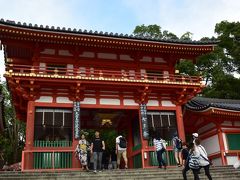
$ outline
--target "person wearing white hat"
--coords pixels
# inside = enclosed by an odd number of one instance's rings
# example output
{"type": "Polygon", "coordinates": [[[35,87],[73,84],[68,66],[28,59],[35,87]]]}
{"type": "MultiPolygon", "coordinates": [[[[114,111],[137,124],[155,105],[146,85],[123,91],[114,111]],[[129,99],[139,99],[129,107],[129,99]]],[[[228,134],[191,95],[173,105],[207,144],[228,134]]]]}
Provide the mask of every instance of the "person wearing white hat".
{"type": "Polygon", "coordinates": [[[194,133],[192,134],[193,138],[193,142],[195,146],[195,139],[198,139],[199,136],[198,133],[194,133]]]}

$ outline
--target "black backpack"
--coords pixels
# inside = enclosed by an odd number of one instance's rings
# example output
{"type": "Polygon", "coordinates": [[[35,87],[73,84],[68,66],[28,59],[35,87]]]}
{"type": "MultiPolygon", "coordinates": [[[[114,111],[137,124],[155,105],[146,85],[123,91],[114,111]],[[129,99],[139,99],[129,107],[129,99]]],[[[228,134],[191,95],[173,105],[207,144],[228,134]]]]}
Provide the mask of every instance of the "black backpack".
{"type": "Polygon", "coordinates": [[[127,143],[125,138],[124,137],[120,137],[119,141],[120,139],[119,146],[121,148],[126,148],[127,147],[127,143]]]}
{"type": "Polygon", "coordinates": [[[182,140],[180,138],[176,138],[175,142],[176,144],[176,148],[180,150],[182,149],[182,140]]]}

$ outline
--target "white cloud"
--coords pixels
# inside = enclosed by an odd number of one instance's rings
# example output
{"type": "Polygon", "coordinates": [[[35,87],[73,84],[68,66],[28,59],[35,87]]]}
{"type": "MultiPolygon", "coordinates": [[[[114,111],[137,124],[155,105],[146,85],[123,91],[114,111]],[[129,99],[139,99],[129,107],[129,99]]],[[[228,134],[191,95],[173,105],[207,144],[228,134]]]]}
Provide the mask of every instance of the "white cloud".
{"type": "MultiPolygon", "coordinates": [[[[65,27],[75,27],[76,22],[86,28],[88,25],[87,21],[82,13],[81,8],[84,8],[84,6],[75,7],[75,3],[79,4],[84,3],[84,0],[75,1],[71,0],[66,1],[64,0],[30,0],[32,1],[26,0],[0,0],[0,18],[7,20],[13,20],[17,22],[20,21],[22,24],[23,22],[36,24],[40,25],[41,24],[45,26],[47,25],[52,26],[52,25],[56,26],[65,27]],[[76,19],[74,16],[74,12],[72,12],[72,7],[79,8],[78,15],[82,17],[81,19],[76,19]]],[[[0,50],[0,75],[2,80],[4,79],[2,76],[2,72],[4,72],[4,65],[3,54],[0,50]]]]}
{"type": "Polygon", "coordinates": [[[194,35],[193,39],[199,39],[202,37],[206,36],[210,37],[214,35],[215,24],[223,20],[234,21],[239,21],[240,17],[240,1],[236,0],[181,0],[183,1],[175,0],[151,0],[147,1],[143,0],[124,0],[121,2],[125,3],[128,8],[131,8],[139,22],[139,24],[156,24],[160,25],[163,29],[171,31],[179,36],[188,31],[192,32],[194,35]]]}
{"type": "MultiPolygon", "coordinates": [[[[234,21],[239,21],[240,17],[240,0],[123,0],[119,1],[105,0],[33,0],[0,0],[0,18],[36,24],[51,25],[63,27],[79,28],[84,29],[102,30],[106,31],[114,29],[113,27],[117,27],[117,32],[132,32],[134,26],[142,24],[159,24],[164,30],[168,30],[179,36],[188,31],[192,32],[194,34],[193,39],[199,39],[205,36],[211,37],[214,33],[215,24],[223,20],[234,21]],[[114,5],[113,11],[111,11],[111,7],[106,5],[114,5]],[[120,18],[124,18],[124,20],[120,22],[120,18]],[[125,29],[129,27],[129,31],[125,29]],[[124,22],[126,24],[119,24],[124,22]]],[[[0,72],[3,72],[4,66],[3,55],[0,53],[0,72]]]]}

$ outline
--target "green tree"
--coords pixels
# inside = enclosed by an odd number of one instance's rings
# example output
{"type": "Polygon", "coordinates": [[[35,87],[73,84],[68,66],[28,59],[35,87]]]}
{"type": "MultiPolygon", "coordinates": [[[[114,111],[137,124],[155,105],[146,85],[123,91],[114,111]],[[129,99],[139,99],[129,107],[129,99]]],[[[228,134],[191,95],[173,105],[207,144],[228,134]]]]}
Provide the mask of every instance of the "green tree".
{"type": "Polygon", "coordinates": [[[180,38],[181,40],[185,40],[190,41],[192,40],[193,33],[192,33],[188,31],[189,32],[184,33],[180,38]]]}
{"type": "Polygon", "coordinates": [[[171,32],[170,32],[166,30],[164,30],[162,34],[162,39],[170,40],[169,39],[175,40],[179,39],[176,35],[171,32]]]}
{"type": "MultiPolygon", "coordinates": [[[[217,24],[216,23],[215,31],[218,35],[218,38],[212,37],[204,37],[199,41],[214,41],[218,42],[213,52],[204,55],[197,58],[196,64],[193,64],[192,61],[186,60],[182,60],[176,65],[176,69],[178,69],[181,74],[194,75],[202,75],[205,82],[206,87],[202,93],[202,95],[207,97],[222,98],[231,98],[240,99],[240,96],[238,95],[240,83],[238,78],[235,78],[233,74],[237,72],[240,73],[240,22],[231,22],[223,21],[217,24]]],[[[177,39],[191,41],[193,33],[189,32],[185,33],[179,38],[166,30],[159,33],[158,37],[165,39],[177,39]]],[[[148,33],[150,29],[146,28],[139,28],[137,33],[145,33],[149,36],[153,33],[148,33]]],[[[160,26],[157,27],[161,30],[160,26]]],[[[146,27],[143,24],[142,27],[146,27]]]]}
{"type": "Polygon", "coordinates": [[[3,152],[4,156],[4,160],[10,162],[8,163],[13,163],[21,161],[21,153],[23,149],[25,141],[25,123],[19,121],[16,117],[14,109],[11,102],[11,97],[9,91],[7,90],[7,86],[5,82],[1,84],[1,86],[2,92],[4,96],[4,120],[6,127],[5,131],[4,132],[0,137],[0,144],[1,149],[3,152]]]}
{"type": "Polygon", "coordinates": [[[162,36],[161,27],[155,24],[154,25],[150,25],[146,26],[143,24],[139,26],[136,26],[133,32],[134,35],[137,36],[147,37],[158,38],[162,38],[162,36]]]}
{"type": "Polygon", "coordinates": [[[184,59],[179,62],[181,63],[176,64],[176,69],[178,69],[181,74],[187,74],[185,75],[196,76],[200,74],[196,71],[196,67],[191,60],[188,60],[184,59]]]}
{"type": "Polygon", "coordinates": [[[226,56],[231,64],[234,65],[235,69],[239,74],[240,72],[240,22],[233,22],[223,21],[215,25],[215,32],[217,33],[219,41],[219,46],[223,48],[226,56]]]}

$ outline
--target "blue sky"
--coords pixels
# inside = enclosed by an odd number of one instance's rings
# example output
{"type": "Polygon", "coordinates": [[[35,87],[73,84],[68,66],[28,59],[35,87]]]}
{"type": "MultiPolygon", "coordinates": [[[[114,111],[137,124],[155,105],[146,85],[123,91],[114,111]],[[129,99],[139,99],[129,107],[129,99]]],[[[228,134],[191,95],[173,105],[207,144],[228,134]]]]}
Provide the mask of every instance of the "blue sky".
{"type": "MultiPolygon", "coordinates": [[[[210,37],[214,35],[214,28],[215,24],[223,20],[234,21],[240,21],[240,0],[0,0],[0,18],[36,24],[51,25],[63,27],[111,32],[118,33],[131,34],[136,25],[147,24],[157,24],[161,26],[163,30],[168,30],[179,36],[188,31],[193,32],[193,39],[197,40],[205,36],[210,37]]],[[[1,51],[0,54],[0,67],[3,68],[3,56],[1,51]]]]}

